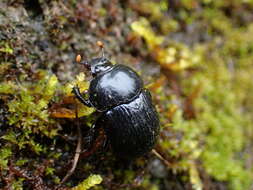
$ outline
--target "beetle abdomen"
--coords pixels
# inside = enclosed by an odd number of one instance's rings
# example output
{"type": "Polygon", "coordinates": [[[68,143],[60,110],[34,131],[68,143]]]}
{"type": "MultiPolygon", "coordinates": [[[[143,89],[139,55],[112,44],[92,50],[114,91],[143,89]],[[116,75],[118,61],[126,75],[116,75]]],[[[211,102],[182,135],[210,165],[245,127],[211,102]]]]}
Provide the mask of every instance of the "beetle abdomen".
{"type": "Polygon", "coordinates": [[[127,159],[135,158],[144,154],[150,151],[153,147],[156,141],[159,131],[159,120],[158,115],[153,105],[150,93],[146,90],[142,90],[142,91],[138,97],[129,103],[119,105],[109,110],[103,114],[98,121],[96,125],[102,125],[104,128],[108,137],[114,152],[120,157],[127,159]]]}

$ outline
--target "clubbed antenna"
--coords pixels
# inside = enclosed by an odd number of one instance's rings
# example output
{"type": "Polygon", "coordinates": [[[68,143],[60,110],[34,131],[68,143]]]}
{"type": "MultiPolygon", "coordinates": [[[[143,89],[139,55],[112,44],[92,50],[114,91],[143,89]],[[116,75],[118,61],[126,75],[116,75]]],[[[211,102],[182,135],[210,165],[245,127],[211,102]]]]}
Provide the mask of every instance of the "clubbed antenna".
{"type": "Polygon", "coordinates": [[[76,59],[75,59],[77,63],[80,63],[82,58],[81,59],[81,55],[79,53],[76,57],[76,59]]]}
{"type": "Polygon", "coordinates": [[[75,61],[77,61],[75,62],[83,65],[88,69],[90,69],[90,65],[88,61],[83,61],[82,63],[82,58],[80,54],[79,53],[76,57],[75,61]]]}
{"type": "Polygon", "coordinates": [[[102,54],[102,58],[104,58],[104,43],[101,41],[97,41],[97,46],[100,47],[102,54]]]}
{"type": "Polygon", "coordinates": [[[101,64],[101,60],[104,60],[105,57],[104,52],[104,43],[102,41],[98,41],[96,42],[97,46],[101,49],[102,56],[100,58],[96,58],[88,61],[82,61],[82,58],[80,54],[77,55],[75,59],[75,61],[76,63],[84,65],[85,68],[86,66],[86,69],[91,70],[91,67],[95,68],[95,65],[99,64],[97,63],[101,64]]]}

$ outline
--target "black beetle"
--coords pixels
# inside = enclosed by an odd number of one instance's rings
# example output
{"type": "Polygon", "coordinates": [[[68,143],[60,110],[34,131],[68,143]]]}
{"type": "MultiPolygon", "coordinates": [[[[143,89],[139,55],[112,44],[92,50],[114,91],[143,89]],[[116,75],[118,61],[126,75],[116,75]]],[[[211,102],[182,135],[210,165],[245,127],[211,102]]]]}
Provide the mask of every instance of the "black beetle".
{"type": "Polygon", "coordinates": [[[149,91],[143,87],[143,81],[136,72],[127,66],[118,64],[114,65],[106,58],[103,55],[102,57],[93,59],[90,61],[82,62],[91,73],[93,77],[90,83],[90,86],[87,92],[88,98],[84,98],[81,94],[78,87],[73,87],[73,92],[78,100],[87,106],[96,108],[97,111],[101,113],[94,125],[92,129],[98,129],[103,128],[115,154],[119,157],[123,159],[131,160],[143,155],[152,149],[157,139],[159,132],[159,119],[155,108],[152,104],[152,99],[149,91]]]}

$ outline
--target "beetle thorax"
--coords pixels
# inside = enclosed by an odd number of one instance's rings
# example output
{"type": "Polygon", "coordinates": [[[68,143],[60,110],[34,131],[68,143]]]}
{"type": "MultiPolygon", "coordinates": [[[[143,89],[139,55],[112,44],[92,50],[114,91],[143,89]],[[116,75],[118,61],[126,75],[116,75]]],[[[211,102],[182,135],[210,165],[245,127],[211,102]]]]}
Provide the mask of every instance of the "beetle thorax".
{"type": "Polygon", "coordinates": [[[108,110],[109,108],[114,107],[120,104],[129,102],[130,101],[139,95],[143,87],[143,83],[141,79],[135,71],[128,67],[123,65],[114,65],[110,70],[102,73],[93,78],[90,84],[89,91],[89,99],[94,107],[96,107],[97,110],[102,111],[108,110]]]}

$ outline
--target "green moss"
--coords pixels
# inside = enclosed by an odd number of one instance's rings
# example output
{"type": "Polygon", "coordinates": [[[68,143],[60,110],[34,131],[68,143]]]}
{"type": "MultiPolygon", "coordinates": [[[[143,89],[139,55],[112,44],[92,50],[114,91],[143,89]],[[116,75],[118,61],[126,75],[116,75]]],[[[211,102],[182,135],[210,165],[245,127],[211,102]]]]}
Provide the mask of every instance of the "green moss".
{"type": "Polygon", "coordinates": [[[11,148],[6,147],[2,147],[4,148],[1,148],[0,153],[1,158],[0,163],[0,168],[2,169],[6,169],[7,167],[8,162],[8,158],[11,156],[12,152],[11,148]]]}
{"type": "MultiPolygon", "coordinates": [[[[54,95],[57,83],[57,80],[55,76],[44,76],[44,78],[36,83],[25,83],[21,86],[16,85],[16,86],[4,84],[1,85],[1,89],[3,89],[5,93],[13,91],[14,97],[14,99],[9,102],[8,106],[10,114],[9,118],[9,124],[24,129],[25,133],[27,134],[26,139],[30,133],[41,133],[47,136],[52,137],[57,134],[57,128],[52,128],[53,120],[49,119],[49,114],[47,110],[47,106],[49,102],[54,95]],[[16,93],[14,91],[15,89],[16,93]]],[[[34,144],[35,149],[39,150],[40,148],[34,144]]]]}
{"type": "Polygon", "coordinates": [[[77,186],[72,188],[72,190],[87,190],[101,183],[103,179],[102,178],[100,175],[91,175],[77,186]]]}
{"type": "Polygon", "coordinates": [[[24,188],[23,189],[23,184],[24,178],[20,178],[11,184],[11,188],[14,190],[23,190],[24,188]]]}
{"type": "MultiPolygon", "coordinates": [[[[49,148],[46,144],[39,143],[36,138],[45,136],[49,138],[55,137],[59,128],[54,125],[54,120],[49,117],[48,105],[52,100],[55,95],[58,84],[58,81],[56,77],[43,71],[38,72],[39,80],[35,82],[22,81],[20,84],[9,81],[0,82],[0,93],[5,95],[2,100],[5,101],[5,97],[8,95],[13,98],[7,102],[6,105],[8,109],[8,127],[5,133],[1,137],[7,146],[0,149],[1,159],[1,168],[8,171],[7,164],[11,162],[18,166],[23,166],[30,160],[22,157],[16,160],[17,147],[20,152],[29,150],[31,154],[38,154],[51,152],[49,148]]],[[[22,189],[22,179],[20,178],[11,182],[14,189],[22,189]]]]}
{"type": "MultiPolygon", "coordinates": [[[[198,117],[197,125],[203,129],[203,139],[205,144],[203,148],[203,151],[200,157],[207,172],[219,180],[224,181],[229,181],[232,189],[240,190],[247,189],[251,183],[251,177],[250,170],[247,170],[244,165],[245,161],[244,155],[240,153],[248,140],[245,138],[244,134],[248,127],[249,118],[247,117],[239,111],[236,97],[229,84],[230,78],[221,80],[215,75],[213,80],[211,76],[199,79],[205,83],[203,90],[202,99],[196,100],[196,103],[201,112],[198,117]]],[[[225,71],[221,69],[222,79],[226,73],[225,71]]],[[[211,67],[208,71],[212,71],[211,67]]]]}
{"type": "Polygon", "coordinates": [[[199,63],[200,59],[198,55],[195,51],[191,51],[187,46],[181,43],[177,43],[176,41],[171,40],[169,45],[165,46],[163,44],[165,40],[165,37],[157,34],[153,30],[148,20],[144,18],[142,18],[138,21],[136,21],[132,23],[131,27],[134,32],[138,35],[142,36],[145,40],[147,44],[149,50],[151,54],[154,58],[163,68],[168,69],[174,71],[180,71],[199,63]]]}
{"type": "MultiPolygon", "coordinates": [[[[253,102],[251,97],[252,93],[252,85],[250,77],[252,74],[252,47],[253,41],[251,24],[240,27],[236,26],[237,22],[228,17],[219,7],[240,6],[240,3],[233,1],[229,3],[209,1],[204,2],[213,6],[204,8],[200,16],[198,13],[190,15],[192,22],[200,18],[210,24],[207,29],[209,35],[213,36],[212,40],[195,47],[194,52],[183,44],[171,43],[168,49],[164,45],[165,37],[159,33],[154,33],[148,21],[143,19],[133,23],[132,29],[145,39],[151,55],[155,52],[159,55],[154,59],[164,67],[175,72],[184,71],[176,74],[182,79],[180,87],[188,97],[197,92],[191,103],[194,109],[195,117],[190,119],[186,119],[183,107],[178,107],[172,118],[172,126],[168,131],[173,134],[170,139],[161,141],[160,145],[167,154],[177,160],[172,165],[173,170],[179,171],[183,170],[188,172],[190,181],[193,185],[193,189],[202,189],[203,185],[200,178],[200,173],[198,172],[196,162],[201,161],[206,172],[218,181],[222,181],[229,182],[230,189],[239,190],[248,189],[252,182],[252,174],[251,169],[245,166],[247,155],[244,150],[247,145],[252,134],[252,121],[251,117],[252,111],[251,106],[253,102]],[[202,72],[195,72],[193,76],[189,78],[185,78],[189,66],[199,69],[202,72]],[[184,60],[186,65],[181,64],[176,53],[171,54],[172,50],[183,55],[185,50],[191,56],[182,56],[182,60],[184,60]],[[174,60],[174,65],[180,69],[170,66],[168,60],[174,60]],[[197,64],[193,64],[194,57],[198,57],[197,64]],[[179,50],[178,47],[184,47],[179,50]]],[[[188,9],[194,9],[193,1],[182,1],[182,6],[188,9]]],[[[185,101],[183,97],[173,95],[169,98],[173,101],[184,103],[185,101]]],[[[165,101],[168,97],[160,91],[161,101],[165,101]]],[[[175,107],[175,104],[169,103],[166,108],[175,107]]],[[[161,121],[167,122],[162,116],[161,121]]]]}
{"type": "Polygon", "coordinates": [[[2,41],[0,41],[0,45],[1,49],[0,47],[0,52],[8,54],[13,54],[13,50],[8,43],[6,43],[2,41]]]}
{"type": "MultiPolygon", "coordinates": [[[[205,189],[205,183],[218,184],[232,190],[248,190],[252,184],[252,167],[249,163],[252,159],[252,147],[253,129],[252,124],[253,102],[252,63],[253,57],[252,53],[253,49],[252,0],[212,0],[152,1],[142,0],[125,3],[113,3],[109,5],[99,2],[86,4],[73,0],[63,5],[56,0],[49,6],[40,1],[43,9],[43,22],[39,19],[35,22],[24,14],[25,10],[22,3],[7,2],[9,5],[0,3],[7,11],[0,10],[3,23],[8,25],[1,26],[0,43],[0,102],[4,106],[0,108],[0,146],[0,180],[9,178],[9,164],[25,170],[32,175],[36,175],[40,166],[46,166],[42,178],[49,184],[59,184],[62,177],[63,169],[73,157],[75,146],[76,130],[74,105],[71,91],[74,84],[78,85],[82,91],[88,88],[87,80],[82,72],[72,83],[62,84],[73,79],[73,72],[64,69],[71,68],[69,65],[74,49],[84,53],[85,58],[96,54],[93,42],[101,38],[106,42],[106,50],[112,54],[112,60],[128,61],[139,60],[148,63],[148,71],[155,64],[159,64],[164,82],[155,81],[160,73],[155,71],[154,77],[146,76],[145,70],[140,72],[147,81],[159,83],[152,95],[159,111],[162,128],[157,149],[168,162],[169,177],[165,179],[159,178],[148,172],[142,175],[138,188],[134,183],[139,180],[138,170],[144,170],[145,164],[140,160],[133,163],[133,169],[120,170],[114,166],[114,158],[109,152],[109,156],[92,155],[92,159],[81,160],[75,173],[69,181],[69,185],[78,185],[72,189],[102,189],[123,184],[128,189],[160,189],[173,182],[183,188],[189,187],[189,182],[195,190],[205,189]],[[103,175],[103,183],[100,175],[92,175],[83,181],[80,176],[86,176],[95,171],[103,175]],[[16,23],[16,18],[25,23],[25,27],[16,23]],[[49,160],[48,166],[40,163],[45,160],[49,160]],[[57,72],[58,78],[50,72],[57,72]],[[116,18],[112,23],[111,18],[116,18]],[[97,165],[97,160],[102,161],[97,165]]],[[[83,127],[92,125],[94,118],[89,116],[95,111],[80,104],[77,104],[79,117],[83,127]]],[[[12,189],[23,189],[28,180],[16,175],[10,184],[12,189]]],[[[146,160],[151,161],[153,158],[150,153],[146,160]]],[[[0,181],[0,189],[4,182],[0,181]]]]}

